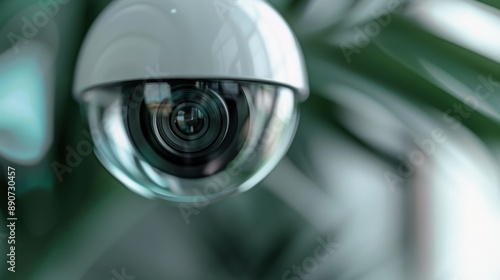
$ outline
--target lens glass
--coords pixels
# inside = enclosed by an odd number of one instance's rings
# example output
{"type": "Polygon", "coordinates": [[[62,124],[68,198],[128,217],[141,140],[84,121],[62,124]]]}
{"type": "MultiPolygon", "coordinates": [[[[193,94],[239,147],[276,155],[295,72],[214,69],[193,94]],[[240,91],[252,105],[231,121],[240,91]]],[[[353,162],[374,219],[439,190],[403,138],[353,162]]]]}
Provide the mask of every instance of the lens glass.
{"type": "Polygon", "coordinates": [[[171,153],[186,158],[198,157],[212,151],[218,147],[223,141],[227,131],[229,119],[224,101],[216,94],[208,89],[204,91],[196,88],[186,87],[179,87],[163,97],[158,106],[152,106],[150,112],[153,117],[150,122],[152,127],[155,132],[155,137],[162,147],[171,153]]]}
{"type": "Polygon", "coordinates": [[[189,139],[189,137],[196,136],[202,134],[206,128],[209,124],[208,118],[203,112],[199,105],[195,104],[191,105],[183,104],[179,106],[179,109],[175,114],[174,122],[176,127],[176,130],[180,132],[178,135],[180,137],[189,139]]]}
{"type": "Polygon", "coordinates": [[[250,109],[248,101],[248,95],[237,82],[230,82],[191,80],[172,80],[163,82],[152,82],[132,84],[123,89],[126,93],[127,98],[126,109],[126,126],[135,148],[152,166],[169,174],[184,178],[199,178],[214,174],[224,169],[238,154],[248,138],[250,109]]]}
{"type": "Polygon", "coordinates": [[[183,204],[212,202],[249,189],[267,175],[285,153],[291,141],[298,118],[296,94],[292,89],[280,86],[255,82],[183,80],[141,81],[93,89],[85,94],[84,104],[93,138],[96,142],[95,151],[99,159],[109,171],[132,190],[147,197],[157,197],[183,204]]]}

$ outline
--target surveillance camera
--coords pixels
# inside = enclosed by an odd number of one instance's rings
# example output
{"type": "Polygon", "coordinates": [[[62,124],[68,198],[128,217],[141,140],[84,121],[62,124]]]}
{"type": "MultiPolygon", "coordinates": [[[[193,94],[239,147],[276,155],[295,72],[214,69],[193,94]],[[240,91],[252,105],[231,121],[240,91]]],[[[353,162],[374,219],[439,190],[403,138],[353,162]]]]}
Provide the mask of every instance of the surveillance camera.
{"type": "Polygon", "coordinates": [[[248,190],[262,180],[275,166],[286,152],[293,138],[298,120],[298,104],[308,97],[308,87],[302,54],[297,41],[286,22],[267,2],[258,0],[188,0],[123,0],[112,2],[97,19],[86,36],[79,55],[73,92],[76,99],[81,103],[94,143],[95,154],[108,171],[131,190],[146,197],[159,198],[176,203],[212,202],[248,190]]]}

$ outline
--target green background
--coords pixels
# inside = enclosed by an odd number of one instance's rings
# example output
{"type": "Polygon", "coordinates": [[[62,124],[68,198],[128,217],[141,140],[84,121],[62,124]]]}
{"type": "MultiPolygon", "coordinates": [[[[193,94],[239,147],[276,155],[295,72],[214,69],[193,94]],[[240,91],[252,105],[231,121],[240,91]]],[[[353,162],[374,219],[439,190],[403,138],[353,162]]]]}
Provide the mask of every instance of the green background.
{"type": "MultiPolygon", "coordinates": [[[[496,84],[487,99],[466,105],[483,79],[500,81],[499,60],[500,47],[490,48],[497,40],[500,24],[499,1],[457,1],[447,5],[433,5],[444,1],[408,1],[401,4],[401,12],[389,11],[390,4],[399,1],[325,0],[270,0],[296,33],[303,49],[310,81],[311,96],[301,107],[301,124],[288,155],[269,177],[250,192],[205,208],[191,215],[188,224],[177,208],[160,201],[148,200],[131,193],[102,167],[93,154],[82,157],[81,163],[58,180],[52,164],[65,162],[69,151],[87,139],[82,131],[85,127],[79,106],[71,96],[74,68],[79,48],[90,25],[109,1],[69,1],[51,18],[51,22],[22,47],[19,54],[7,56],[12,45],[7,34],[21,31],[23,16],[31,17],[41,7],[38,1],[0,1],[0,104],[6,105],[12,96],[17,96],[14,110],[0,112],[1,152],[9,154],[0,161],[3,170],[10,166],[16,167],[17,261],[15,276],[5,270],[6,239],[0,239],[0,279],[112,279],[123,270],[136,279],[288,279],[283,274],[313,255],[320,238],[333,240],[337,248],[327,261],[320,262],[307,279],[466,279],[475,266],[469,262],[470,269],[450,260],[471,242],[480,242],[469,236],[463,244],[445,241],[463,227],[477,229],[472,236],[482,237],[491,254],[468,257],[484,263],[497,260],[499,245],[488,238],[497,234],[499,218],[498,176],[500,152],[500,87],[496,84]],[[436,128],[446,134],[446,142],[435,144],[435,150],[418,166],[408,165],[408,156],[420,147],[415,142],[431,139],[436,128]],[[460,209],[474,209],[486,203],[489,207],[451,223],[447,213],[461,213],[460,209]],[[38,148],[41,158],[35,163],[19,163],[14,156],[29,157],[30,152],[22,146],[38,148]],[[467,222],[485,218],[485,213],[492,215],[485,223],[492,228],[491,235],[483,235],[485,228],[467,222]],[[375,22],[381,29],[362,45],[368,26],[375,22]],[[413,171],[411,176],[402,178],[397,170],[402,166],[413,171]],[[448,192],[461,198],[458,204],[449,205],[448,192]],[[30,52],[36,42],[41,42],[45,52],[30,52]],[[440,22],[436,19],[452,19],[458,30],[440,22]],[[468,4],[468,9],[457,9],[459,2],[468,4]],[[33,59],[44,67],[30,66],[33,59]],[[12,111],[28,117],[19,119],[12,111]],[[446,111],[456,119],[445,118],[446,111]],[[456,113],[459,105],[465,113],[456,113]],[[31,58],[33,53],[44,58],[31,58]]],[[[1,226],[6,218],[6,171],[1,172],[1,226]]],[[[496,279],[498,271],[483,271],[484,275],[496,279]]]]}

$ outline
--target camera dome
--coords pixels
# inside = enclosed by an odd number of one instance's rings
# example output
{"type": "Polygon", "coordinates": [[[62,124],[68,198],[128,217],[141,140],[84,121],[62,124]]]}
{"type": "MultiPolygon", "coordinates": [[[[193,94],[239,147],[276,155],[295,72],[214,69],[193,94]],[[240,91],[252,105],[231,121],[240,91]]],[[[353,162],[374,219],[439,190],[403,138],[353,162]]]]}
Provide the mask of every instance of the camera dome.
{"type": "Polygon", "coordinates": [[[113,83],[149,79],[229,79],[239,81],[258,81],[289,86],[296,90],[300,100],[306,100],[308,93],[308,86],[301,49],[290,28],[280,15],[266,1],[256,0],[220,0],[216,1],[198,0],[122,0],[112,2],[98,17],[90,29],[82,45],[76,68],[73,94],[78,99],[84,91],[94,87],[113,83]]]}
{"type": "Polygon", "coordinates": [[[95,143],[94,150],[98,158],[109,171],[131,190],[148,197],[157,197],[178,203],[210,202],[250,189],[266,176],[285,154],[293,138],[298,119],[298,103],[306,99],[308,94],[307,80],[301,51],[296,39],[287,24],[269,4],[261,0],[218,1],[194,0],[123,0],[112,2],[95,21],[82,45],[75,74],[74,97],[81,102],[95,143]]]}
{"type": "Polygon", "coordinates": [[[298,120],[297,95],[292,89],[282,86],[255,82],[174,80],[158,82],[139,82],[101,87],[90,90],[84,94],[83,103],[94,142],[94,150],[98,158],[111,173],[132,190],[148,197],[157,197],[177,203],[198,203],[215,201],[249,189],[266,176],[285,154],[293,138],[298,120]]]}

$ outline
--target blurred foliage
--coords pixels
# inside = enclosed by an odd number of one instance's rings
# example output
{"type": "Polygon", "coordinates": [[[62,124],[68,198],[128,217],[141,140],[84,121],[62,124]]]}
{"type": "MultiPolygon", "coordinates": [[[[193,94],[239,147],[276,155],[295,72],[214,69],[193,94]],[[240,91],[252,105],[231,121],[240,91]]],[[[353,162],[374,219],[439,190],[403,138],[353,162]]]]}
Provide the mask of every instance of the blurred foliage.
{"type": "MultiPolygon", "coordinates": [[[[345,52],[353,50],[358,30],[379,19],[380,11],[385,11],[390,0],[270,0],[284,16],[295,31],[303,49],[310,79],[311,97],[301,108],[303,119],[287,160],[296,169],[279,169],[259,187],[242,196],[211,206],[194,216],[191,224],[186,226],[177,208],[141,198],[131,193],[105,171],[92,154],[59,183],[50,167],[54,161],[64,162],[68,147],[75,147],[84,138],[82,131],[85,126],[80,115],[78,104],[71,98],[72,76],[80,44],[91,23],[109,1],[72,1],[63,7],[54,19],[58,26],[58,49],[55,72],[54,140],[45,159],[34,166],[19,167],[18,186],[31,186],[27,191],[19,190],[18,210],[20,218],[17,229],[18,249],[18,265],[17,279],[45,279],[49,275],[64,275],[70,269],[82,279],[112,279],[110,271],[124,267],[139,279],[162,279],[168,272],[172,279],[281,279],[283,272],[312,253],[317,245],[316,238],[334,232],[337,237],[348,231],[343,229],[358,214],[341,197],[343,180],[331,181],[325,173],[343,163],[367,176],[361,162],[371,162],[375,165],[396,168],[400,161],[398,155],[407,150],[412,138],[428,136],[428,127],[442,127],[442,113],[465,101],[454,89],[442,84],[424,65],[431,65],[459,81],[471,92],[479,83],[476,77],[492,75],[494,80],[500,80],[497,61],[441,36],[423,23],[427,20],[412,13],[414,7],[421,4],[417,1],[406,1],[404,12],[391,15],[391,20],[367,45],[346,59],[345,52]],[[283,197],[275,188],[292,189],[292,180],[274,180],[296,173],[310,184],[301,187],[319,190],[336,208],[320,210],[336,220],[322,229],[305,212],[320,204],[310,198],[302,198],[304,205],[297,205],[283,197]],[[322,158],[321,149],[326,149],[322,158]]],[[[397,269],[386,278],[376,278],[379,268],[396,260],[403,262],[403,269],[411,265],[416,249],[406,242],[413,234],[403,229],[401,240],[395,240],[402,248],[379,253],[376,261],[360,260],[364,253],[346,255],[330,271],[331,278],[318,277],[313,279],[398,279],[402,274],[397,269]]],[[[500,112],[499,92],[495,92],[486,110],[469,108],[472,117],[461,119],[463,126],[478,139],[495,159],[498,168],[500,133],[498,116],[500,112]]],[[[29,0],[0,2],[0,26],[6,25],[12,17],[38,2],[29,0]]],[[[0,51],[8,50],[10,41],[0,37],[0,51]]],[[[499,1],[483,0],[484,4],[496,9],[500,7],[499,1]]],[[[15,279],[0,265],[2,279],[15,279]]],[[[407,220],[401,224],[410,224],[414,218],[405,212],[407,220]]],[[[407,193],[399,204],[403,205],[410,200],[407,193]]],[[[0,201],[6,201],[5,192],[1,192],[0,201]]],[[[3,177],[0,185],[7,185],[3,177]]]]}

